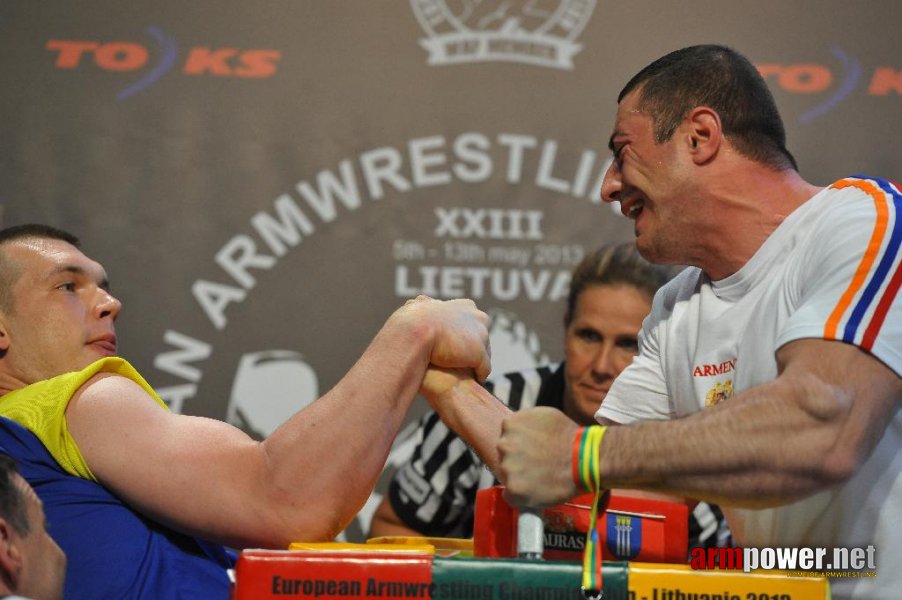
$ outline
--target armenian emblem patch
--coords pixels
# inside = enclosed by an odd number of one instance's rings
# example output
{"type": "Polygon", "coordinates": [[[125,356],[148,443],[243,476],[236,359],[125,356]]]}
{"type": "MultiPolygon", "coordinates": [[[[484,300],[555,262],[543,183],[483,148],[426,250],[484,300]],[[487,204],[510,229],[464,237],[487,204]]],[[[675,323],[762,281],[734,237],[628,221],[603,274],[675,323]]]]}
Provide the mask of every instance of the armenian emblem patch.
{"type": "Polygon", "coordinates": [[[705,406],[710,407],[720,403],[731,398],[733,394],[732,380],[728,380],[723,383],[718,382],[707,392],[706,397],[705,406]]]}

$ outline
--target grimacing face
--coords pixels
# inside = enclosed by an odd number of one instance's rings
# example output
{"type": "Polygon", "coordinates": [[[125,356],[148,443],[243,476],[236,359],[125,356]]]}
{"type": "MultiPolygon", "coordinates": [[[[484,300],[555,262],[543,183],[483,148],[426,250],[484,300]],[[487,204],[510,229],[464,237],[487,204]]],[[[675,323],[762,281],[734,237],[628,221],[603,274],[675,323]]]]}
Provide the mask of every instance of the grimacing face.
{"type": "Polygon", "coordinates": [[[565,331],[565,354],[566,358],[564,412],[572,419],[584,425],[595,424],[594,415],[604,399],[614,380],[632,361],[638,350],[637,336],[643,320],[651,309],[651,299],[648,293],[628,284],[590,285],[577,298],[571,320],[565,331]]]}
{"type": "Polygon", "coordinates": [[[696,204],[692,181],[694,171],[689,155],[686,151],[686,124],[681,125],[667,142],[657,143],[654,136],[653,118],[638,109],[639,90],[633,90],[620,102],[610,143],[614,158],[603,179],[601,197],[604,202],[619,201],[621,212],[633,221],[637,247],[644,258],[657,264],[689,264],[686,249],[694,247],[695,219],[711,217],[696,204]]]}
{"type": "Polygon", "coordinates": [[[82,369],[98,359],[116,354],[116,340],[114,323],[122,304],[110,294],[105,272],[100,264],[90,259],[74,246],[61,240],[36,238],[25,238],[4,243],[0,249],[17,267],[20,272],[12,287],[12,307],[0,315],[0,345],[6,353],[1,362],[5,379],[24,385],[71,371],[82,369]]]}

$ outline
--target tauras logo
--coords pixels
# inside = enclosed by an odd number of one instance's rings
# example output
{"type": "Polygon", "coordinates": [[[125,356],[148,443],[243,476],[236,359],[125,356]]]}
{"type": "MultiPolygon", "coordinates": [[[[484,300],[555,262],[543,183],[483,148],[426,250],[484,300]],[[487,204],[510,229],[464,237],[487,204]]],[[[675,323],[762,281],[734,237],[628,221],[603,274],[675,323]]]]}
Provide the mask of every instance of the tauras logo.
{"type": "Polygon", "coordinates": [[[585,26],[595,7],[595,0],[410,0],[413,10],[421,26],[428,36],[419,42],[429,53],[428,64],[436,65],[492,61],[509,61],[562,69],[573,69],[572,59],[583,47],[575,41],[585,26]]]}
{"type": "Polygon", "coordinates": [[[555,532],[546,532],[544,535],[544,542],[545,548],[553,550],[583,550],[585,546],[585,533],[579,532],[567,532],[563,533],[555,532]]]}

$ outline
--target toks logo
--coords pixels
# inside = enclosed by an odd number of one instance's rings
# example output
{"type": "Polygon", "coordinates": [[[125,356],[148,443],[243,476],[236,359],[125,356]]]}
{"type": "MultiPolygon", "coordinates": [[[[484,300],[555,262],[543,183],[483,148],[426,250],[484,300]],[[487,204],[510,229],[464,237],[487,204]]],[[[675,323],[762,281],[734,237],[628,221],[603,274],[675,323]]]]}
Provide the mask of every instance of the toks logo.
{"type": "MultiPolygon", "coordinates": [[[[151,65],[151,50],[146,46],[135,42],[121,41],[100,42],[85,40],[48,40],[45,49],[56,53],[54,67],[58,69],[76,69],[91,61],[97,67],[105,71],[124,72],[147,70],[141,79],[118,92],[115,99],[123,100],[146,89],[178,65],[179,51],[177,43],[157,27],[147,27],[146,32],[156,40],[158,59],[151,65]]],[[[180,70],[184,75],[199,76],[210,75],[220,77],[253,78],[268,78],[275,74],[281,51],[268,49],[213,48],[198,46],[188,49],[184,61],[180,63],[180,70]]]]}
{"type": "Polygon", "coordinates": [[[872,96],[902,95],[902,72],[888,66],[880,66],[875,68],[867,81],[859,60],[849,55],[840,48],[834,47],[831,52],[838,63],[838,69],[814,63],[793,64],[760,63],[756,65],[762,76],[771,84],[784,91],[795,94],[816,94],[829,93],[827,97],[801,115],[799,119],[804,125],[831,111],[847,98],[866,81],[867,93],[872,96]]]}

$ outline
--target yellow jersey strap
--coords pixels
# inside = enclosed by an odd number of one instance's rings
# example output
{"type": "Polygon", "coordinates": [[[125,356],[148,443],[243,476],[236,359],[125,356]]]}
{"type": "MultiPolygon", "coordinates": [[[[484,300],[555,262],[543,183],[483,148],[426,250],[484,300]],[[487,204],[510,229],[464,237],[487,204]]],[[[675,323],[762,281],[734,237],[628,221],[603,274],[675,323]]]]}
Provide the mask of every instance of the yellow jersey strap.
{"type": "Polygon", "coordinates": [[[110,373],[126,377],[139,385],[167,411],[167,406],[137,371],[124,359],[117,357],[109,357],[96,361],[81,371],[67,373],[20,388],[0,397],[0,415],[16,422],[36,435],[61,467],[70,474],[88,480],[97,481],[68,430],[65,417],[66,407],[73,396],[90,378],[99,373],[110,373]]]}

